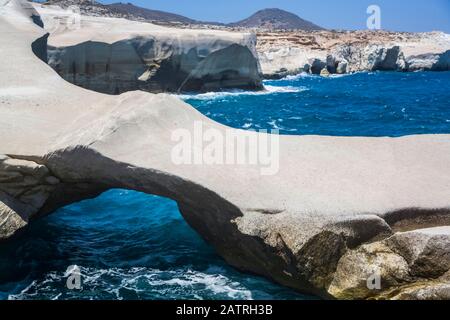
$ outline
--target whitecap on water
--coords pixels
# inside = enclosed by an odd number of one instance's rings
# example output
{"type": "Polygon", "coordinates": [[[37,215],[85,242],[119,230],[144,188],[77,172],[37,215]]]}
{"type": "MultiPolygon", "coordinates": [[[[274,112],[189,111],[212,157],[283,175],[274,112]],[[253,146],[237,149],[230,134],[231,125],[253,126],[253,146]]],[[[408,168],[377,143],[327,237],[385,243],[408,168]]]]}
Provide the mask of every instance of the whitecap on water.
{"type": "Polygon", "coordinates": [[[332,74],[327,78],[340,78],[350,76],[354,74],[332,74]]]}
{"type": "Polygon", "coordinates": [[[195,99],[196,100],[213,100],[222,99],[230,97],[245,96],[258,96],[274,94],[279,93],[295,93],[302,92],[308,90],[308,88],[302,86],[298,87],[290,86],[282,86],[264,85],[265,90],[259,91],[254,91],[236,90],[216,92],[210,92],[198,94],[187,94],[175,95],[183,100],[195,99]]]}
{"type": "Polygon", "coordinates": [[[294,93],[306,91],[309,89],[307,88],[302,86],[298,87],[290,86],[277,86],[265,85],[266,94],[277,93],[294,93]]]}
{"type": "Polygon", "coordinates": [[[317,77],[319,76],[317,75],[315,75],[304,72],[301,73],[296,75],[289,75],[281,79],[278,80],[281,81],[291,81],[298,80],[302,78],[317,77]]]}
{"type": "Polygon", "coordinates": [[[273,80],[271,79],[265,80],[262,82],[266,83],[269,83],[285,81],[294,81],[306,78],[322,78],[320,75],[312,74],[304,72],[294,75],[288,75],[282,78],[273,80]]]}
{"type": "Polygon", "coordinates": [[[295,75],[289,75],[280,79],[274,80],[264,80],[264,83],[268,83],[290,81],[294,81],[306,78],[328,79],[332,79],[345,77],[353,75],[358,73],[358,72],[343,74],[331,74],[327,77],[323,77],[319,75],[302,72],[302,73],[295,75]]]}
{"type": "Polygon", "coordinates": [[[67,278],[65,272],[48,272],[44,279],[35,280],[19,293],[9,295],[8,300],[17,300],[42,298],[53,299],[112,299],[143,298],[149,299],[158,298],[173,299],[177,298],[194,299],[208,299],[212,297],[218,297],[222,299],[240,299],[249,300],[253,299],[251,291],[242,284],[224,275],[224,270],[217,267],[212,266],[204,271],[198,271],[187,268],[164,270],[142,267],[101,269],[80,267],[82,283],[82,290],[70,290],[64,287],[67,278]]]}

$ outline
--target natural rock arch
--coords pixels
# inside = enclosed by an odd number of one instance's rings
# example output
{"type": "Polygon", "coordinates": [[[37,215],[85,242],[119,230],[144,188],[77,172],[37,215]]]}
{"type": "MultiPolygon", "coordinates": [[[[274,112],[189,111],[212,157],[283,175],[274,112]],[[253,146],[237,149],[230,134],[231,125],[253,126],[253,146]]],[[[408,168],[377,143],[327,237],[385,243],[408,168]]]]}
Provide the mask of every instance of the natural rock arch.
{"type": "Polygon", "coordinates": [[[282,136],[279,140],[279,171],[270,176],[261,175],[261,165],[244,164],[176,165],[170,158],[174,144],[170,134],[179,128],[193,134],[193,124],[200,121],[205,128],[212,128],[223,134],[229,130],[238,135],[250,134],[217,124],[173,96],[134,92],[113,96],[96,93],[67,83],[33,53],[45,45],[46,33],[29,18],[36,14],[29,3],[13,0],[0,13],[0,61],[0,137],[0,173],[0,239],[9,238],[39,215],[44,215],[63,205],[93,196],[106,189],[120,187],[165,196],[177,201],[184,218],[231,264],[238,268],[263,275],[289,287],[327,297],[366,298],[375,296],[393,298],[399,293],[411,296],[442,296],[449,273],[442,274],[450,263],[445,245],[450,233],[450,135],[427,135],[390,138],[304,136],[282,136]],[[382,292],[368,292],[362,279],[372,273],[363,265],[348,261],[367,261],[374,263],[370,267],[379,268],[386,279],[393,279],[382,292]],[[416,261],[440,260],[439,268],[431,271],[418,268],[416,261]],[[396,278],[395,265],[402,260],[403,275],[418,269],[417,276],[396,278]],[[402,241],[405,230],[441,226],[430,230],[415,230],[405,236],[416,241],[402,241]],[[346,270],[353,274],[352,281],[345,281],[346,270]],[[430,246],[445,250],[421,250],[430,246]],[[423,274],[429,275],[431,280],[424,280],[423,274]],[[382,259],[386,254],[393,259],[382,259]]]}

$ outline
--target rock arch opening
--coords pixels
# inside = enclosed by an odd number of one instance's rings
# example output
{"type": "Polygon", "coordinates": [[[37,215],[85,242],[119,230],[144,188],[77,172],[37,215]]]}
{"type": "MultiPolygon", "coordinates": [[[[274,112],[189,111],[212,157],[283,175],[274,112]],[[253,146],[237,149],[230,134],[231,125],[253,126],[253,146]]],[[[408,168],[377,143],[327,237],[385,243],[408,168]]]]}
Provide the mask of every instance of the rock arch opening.
{"type": "Polygon", "coordinates": [[[92,199],[85,200],[60,208],[52,214],[36,221],[19,237],[6,244],[0,244],[0,298],[21,299],[45,298],[53,299],[208,299],[304,298],[293,291],[256,276],[241,273],[227,264],[185,221],[179,212],[176,203],[169,199],[124,189],[111,189],[92,199]],[[65,287],[68,267],[76,265],[82,274],[82,291],[70,290],[65,287]],[[13,290],[7,283],[16,283],[18,288],[13,290]]]}

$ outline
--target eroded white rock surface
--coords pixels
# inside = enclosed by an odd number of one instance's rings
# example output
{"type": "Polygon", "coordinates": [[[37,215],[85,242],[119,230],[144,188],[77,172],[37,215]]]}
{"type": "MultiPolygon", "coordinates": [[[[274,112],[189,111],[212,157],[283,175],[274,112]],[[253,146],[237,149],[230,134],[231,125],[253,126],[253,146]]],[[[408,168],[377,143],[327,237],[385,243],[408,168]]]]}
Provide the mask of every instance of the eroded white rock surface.
{"type": "Polygon", "coordinates": [[[132,21],[120,18],[98,17],[82,15],[75,19],[69,10],[64,10],[57,6],[44,5],[35,3],[33,5],[41,16],[44,27],[50,34],[49,41],[48,62],[64,79],[82,87],[109,94],[118,94],[126,91],[139,90],[154,92],[206,91],[234,88],[256,90],[262,89],[259,66],[255,49],[256,39],[255,34],[222,31],[218,30],[203,30],[171,28],[143,22],[132,21]]]}
{"type": "MultiPolygon", "coordinates": [[[[375,257],[374,261],[390,275],[390,261],[402,261],[405,270],[412,267],[389,246],[389,241],[406,237],[401,232],[416,229],[450,225],[450,135],[429,135],[387,138],[304,136],[280,136],[280,171],[273,176],[262,176],[260,165],[176,165],[170,157],[174,144],[170,136],[175,129],[184,129],[192,133],[195,121],[201,121],[205,129],[213,128],[219,131],[232,130],[207,118],[190,106],[172,96],[142,92],[129,92],[116,96],[97,93],[75,86],[65,81],[32,52],[42,53],[46,45],[45,31],[34,23],[30,16],[37,13],[25,2],[13,0],[0,9],[0,148],[0,175],[15,182],[0,182],[0,239],[7,239],[38,217],[69,203],[94,196],[110,188],[126,188],[164,196],[175,200],[187,222],[205,238],[233,266],[265,276],[289,287],[327,297],[372,297],[359,288],[360,280],[343,282],[341,278],[348,261],[366,261],[366,252],[375,257]],[[21,197],[31,189],[44,192],[31,193],[29,197],[21,197]],[[13,191],[21,185],[19,194],[13,191]],[[383,259],[388,253],[393,259],[383,259]]],[[[427,283],[422,283],[422,276],[389,280],[391,285],[373,296],[390,298],[423,297],[443,297],[445,262],[426,274],[433,280],[434,292],[426,291],[427,283]],[[397,287],[396,296],[385,292],[397,287]]],[[[407,252],[411,251],[411,257],[426,256],[415,252],[416,241],[404,241],[407,252]]],[[[351,264],[357,277],[365,274],[366,267],[351,264]]],[[[419,247],[419,251],[434,242],[424,239],[428,244],[419,247]]],[[[235,130],[238,135],[245,135],[245,131],[235,130]]],[[[447,255],[449,247],[442,247],[447,255]]]]}

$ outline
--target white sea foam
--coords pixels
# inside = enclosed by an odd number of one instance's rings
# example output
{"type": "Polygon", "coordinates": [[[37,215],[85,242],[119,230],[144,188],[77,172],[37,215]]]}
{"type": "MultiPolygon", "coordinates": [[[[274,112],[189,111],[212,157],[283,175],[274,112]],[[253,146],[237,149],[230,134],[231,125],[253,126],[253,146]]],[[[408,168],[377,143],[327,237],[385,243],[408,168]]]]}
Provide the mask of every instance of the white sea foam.
{"type": "Polygon", "coordinates": [[[185,298],[193,299],[200,299],[206,296],[218,296],[233,299],[240,299],[249,300],[253,299],[251,291],[240,283],[233,280],[224,275],[225,271],[218,267],[211,267],[203,272],[189,269],[163,270],[141,267],[136,267],[128,269],[117,268],[103,269],[88,268],[80,267],[80,271],[82,279],[82,291],[61,289],[60,284],[65,283],[66,277],[65,272],[49,272],[44,279],[34,281],[19,293],[9,295],[8,299],[13,300],[32,299],[38,297],[45,297],[53,300],[74,298],[95,299],[111,298],[116,299],[124,299],[122,291],[133,292],[139,297],[162,296],[169,298],[180,295],[185,298]]]}
{"type": "Polygon", "coordinates": [[[237,90],[217,92],[210,92],[199,94],[188,94],[176,95],[183,100],[193,99],[198,100],[213,100],[222,99],[230,97],[243,96],[255,96],[268,95],[278,93],[294,93],[303,92],[309,89],[305,87],[283,86],[279,86],[265,85],[264,87],[265,89],[261,91],[251,91],[237,90]]]}
{"type": "Polygon", "coordinates": [[[304,72],[302,72],[302,73],[294,75],[288,75],[282,78],[273,80],[267,79],[269,80],[264,80],[263,83],[269,83],[283,81],[293,81],[305,78],[317,78],[321,76],[317,75],[311,74],[304,72]]]}
{"type": "Polygon", "coordinates": [[[329,78],[341,78],[353,75],[354,74],[331,74],[330,73],[329,78]]]}
{"type": "Polygon", "coordinates": [[[278,82],[281,81],[294,81],[306,78],[316,78],[329,79],[340,78],[349,76],[360,73],[362,72],[347,73],[345,74],[331,74],[327,77],[323,77],[319,75],[302,72],[302,73],[295,75],[289,75],[280,79],[274,80],[265,80],[264,83],[278,82]]]}
{"type": "Polygon", "coordinates": [[[277,86],[265,85],[266,94],[277,93],[294,93],[306,91],[308,90],[308,88],[301,86],[302,87],[286,86],[281,87],[277,86]]]}
{"type": "Polygon", "coordinates": [[[302,72],[302,73],[295,75],[289,75],[279,80],[286,81],[291,81],[298,80],[304,78],[318,77],[318,75],[309,74],[305,72],[302,72]]]}

